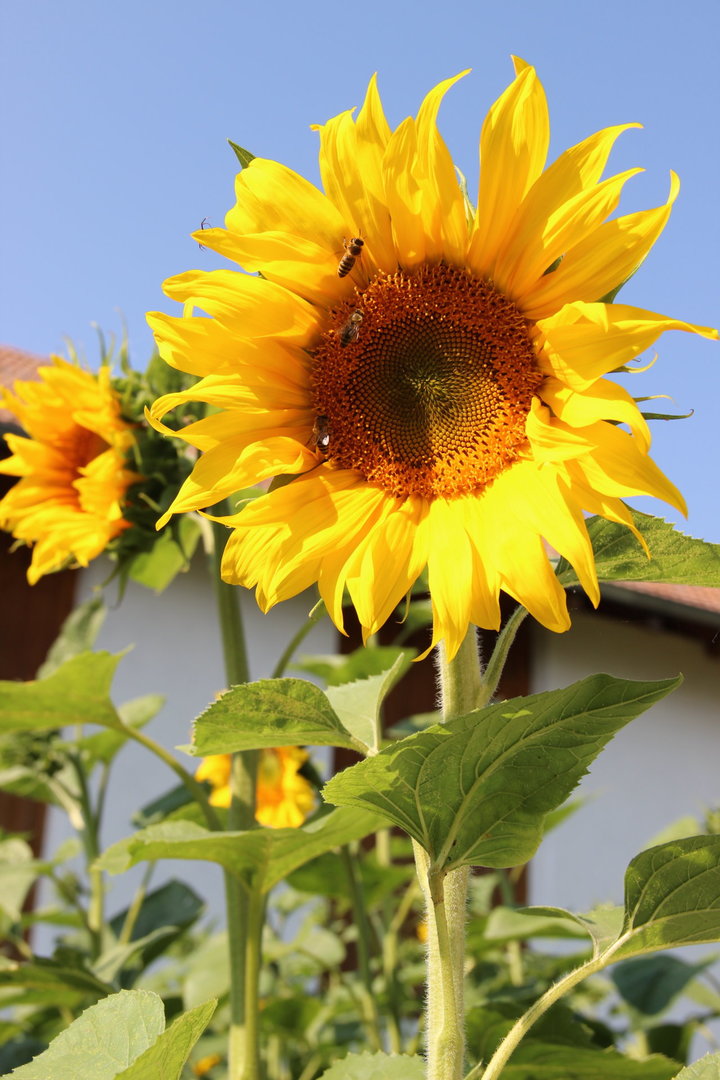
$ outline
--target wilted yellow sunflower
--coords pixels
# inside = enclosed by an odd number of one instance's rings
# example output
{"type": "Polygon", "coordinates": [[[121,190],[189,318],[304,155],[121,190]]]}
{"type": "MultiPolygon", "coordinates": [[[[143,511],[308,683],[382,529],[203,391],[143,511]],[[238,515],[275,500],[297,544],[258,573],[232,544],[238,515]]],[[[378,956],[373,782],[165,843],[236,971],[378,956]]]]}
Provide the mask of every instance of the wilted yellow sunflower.
{"type": "Polygon", "coordinates": [[[27,432],[27,436],[8,434],[6,439],[12,455],[0,463],[0,473],[21,478],[0,501],[0,526],[34,549],[27,577],[33,585],[44,575],[74,563],[84,566],[105,550],[109,542],[129,526],[122,516],[122,502],[128,486],[141,478],[125,467],[126,457],[135,439],[130,425],[123,420],[107,366],[95,375],[55,356],[52,365],[38,368],[38,381],[15,382],[14,393],[6,390],[1,401],[27,432]]]}
{"type": "MultiPolygon", "coordinates": [[[[274,828],[299,827],[314,807],[315,800],[312,787],[298,771],[308,758],[307,752],[297,747],[283,747],[260,750],[256,792],[256,819],[260,824],[274,828]]],[[[196,772],[196,780],[208,781],[213,789],[209,800],[212,806],[229,807],[231,799],[230,784],[231,754],[219,754],[205,757],[196,772]]]]}
{"type": "Polygon", "coordinates": [[[498,627],[500,590],[515,597],[551,630],[569,627],[565,596],[546,556],[545,540],[570,561],[594,604],[600,595],[583,511],[634,527],[623,497],[653,494],[685,512],[682,496],[650,459],[648,427],[629,392],[603,377],[632,360],[669,328],[716,336],[714,331],[638,308],[601,301],[637,269],[665,225],[679,187],[673,174],[667,204],[610,220],[625,182],[640,169],[600,179],[614,142],[633,123],[604,129],[570,149],[545,170],[550,128],[544,92],[533,68],[516,59],[516,78],[491,109],[482,129],[477,210],[470,204],[435,122],[439,105],[453,78],[432,89],[416,115],[390,130],[373,79],[357,118],[347,111],[319,128],[323,193],[280,163],[256,158],[237,176],[235,205],[222,228],[204,230],[197,238],[246,270],[191,271],[165,282],[167,295],[186,304],[183,317],[149,316],[165,361],[202,378],[189,392],[161,397],[151,410],[154,422],[185,401],[204,401],[216,411],[177,434],[203,453],[167,514],[204,508],[248,485],[276,475],[298,476],[224,519],[232,529],[221,568],[225,581],[255,587],[263,610],[317,582],[333,621],[342,629],[343,593],[348,590],[366,636],[378,630],[426,567],[434,614],[433,643],[443,638],[452,657],[470,624],[498,627]]]}

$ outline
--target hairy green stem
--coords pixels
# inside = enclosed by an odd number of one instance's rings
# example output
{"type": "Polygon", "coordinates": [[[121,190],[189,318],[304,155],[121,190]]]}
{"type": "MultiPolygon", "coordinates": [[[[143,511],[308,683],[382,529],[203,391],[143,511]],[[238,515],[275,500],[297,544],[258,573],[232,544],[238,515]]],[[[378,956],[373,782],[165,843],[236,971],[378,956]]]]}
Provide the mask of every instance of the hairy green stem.
{"type": "Polygon", "coordinates": [[[518,630],[528,613],[527,609],[519,604],[510,616],[498,637],[496,644],[482,678],[482,688],[477,700],[475,707],[481,707],[489,703],[495,695],[509,651],[514,641],[518,630]]]}
{"type": "MultiPolygon", "coordinates": [[[[253,894],[248,894],[239,878],[225,870],[224,874],[230,969],[230,1011],[228,1080],[258,1080],[260,1073],[259,1043],[257,1017],[257,990],[247,991],[250,984],[259,977],[259,970],[264,902],[260,905],[259,916],[253,894]],[[259,919],[259,930],[252,925],[253,918],[259,919]]],[[[250,677],[238,588],[225,583],[221,576],[222,553],[228,530],[216,521],[213,525],[213,544],[208,554],[215,591],[227,683],[231,686],[247,682],[250,677]]],[[[233,754],[230,777],[231,799],[227,819],[227,830],[232,831],[249,830],[255,826],[256,778],[259,755],[257,751],[233,754]]]]}
{"type": "Polygon", "coordinates": [[[586,978],[608,965],[611,954],[623,943],[621,938],[612,948],[570,972],[547,990],[515,1024],[507,1035],[502,1041],[485,1067],[480,1063],[467,1074],[464,1080],[498,1080],[510,1057],[522,1039],[536,1022],[543,1016],[545,1012],[563,996],[586,978]]]}
{"type": "MultiPolygon", "coordinates": [[[[461,1080],[464,1063],[464,979],[466,906],[469,870],[465,867],[441,875],[431,869],[427,854],[414,842],[418,878],[425,897],[428,927],[426,1034],[427,1058],[427,1080],[461,1080]]],[[[437,662],[444,722],[477,709],[483,690],[482,674],[476,631],[471,627],[452,661],[448,659],[444,643],[438,648],[437,662]]]]}
{"type": "Polygon", "coordinates": [[[284,673],[296,650],[313,627],[323,616],[326,612],[325,603],[320,599],[311,610],[306,620],[292,638],[278,660],[272,673],[272,678],[280,678],[284,673]]]}

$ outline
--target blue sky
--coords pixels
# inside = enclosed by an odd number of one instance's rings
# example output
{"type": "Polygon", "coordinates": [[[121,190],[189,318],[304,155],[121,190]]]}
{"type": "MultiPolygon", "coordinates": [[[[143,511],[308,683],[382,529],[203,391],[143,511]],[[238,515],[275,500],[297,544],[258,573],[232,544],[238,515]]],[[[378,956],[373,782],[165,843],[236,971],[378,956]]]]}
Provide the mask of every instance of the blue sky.
{"type": "MultiPolygon", "coordinates": [[[[82,349],[90,364],[98,361],[93,322],[111,334],[126,320],[133,362],[142,368],[153,344],[143,316],[148,309],[173,309],[160,290],[164,278],[194,267],[213,269],[220,262],[188,238],[204,218],[218,226],[232,202],[234,158],[225,141],[230,137],[258,155],[276,158],[317,181],[317,138],[309,126],[361,102],[369,76],[376,71],[391,124],[417,109],[424,92],[440,80],[469,66],[473,73],[453,88],[441,108],[440,127],[472,190],[477,174],[477,140],[485,111],[512,78],[511,52],[536,65],[549,97],[553,156],[600,127],[627,121],[643,122],[644,130],[625,133],[611,161],[614,171],[641,164],[648,171],[631,182],[621,210],[628,212],[665,201],[671,167],[681,175],[682,190],[669,224],[648,260],[620,297],[625,302],[704,324],[718,324],[718,147],[716,117],[720,90],[716,52],[720,29],[720,7],[715,0],[690,0],[680,8],[646,0],[607,0],[603,4],[564,0],[447,0],[281,3],[169,0],[126,0],[121,5],[92,0],[3,0],[0,9],[0,87],[3,158],[0,181],[3,216],[0,341],[43,355],[63,349],[66,336],[82,349]]],[[[636,394],[669,393],[668,411],[695,411],[692,420],[654,425],[654,458],[686,494],[690,508],[688,531],[720,541],[720,508],[716,476],[720,346],[675,333],[660,340],[654,371],[630,384],[636,394]]]]}

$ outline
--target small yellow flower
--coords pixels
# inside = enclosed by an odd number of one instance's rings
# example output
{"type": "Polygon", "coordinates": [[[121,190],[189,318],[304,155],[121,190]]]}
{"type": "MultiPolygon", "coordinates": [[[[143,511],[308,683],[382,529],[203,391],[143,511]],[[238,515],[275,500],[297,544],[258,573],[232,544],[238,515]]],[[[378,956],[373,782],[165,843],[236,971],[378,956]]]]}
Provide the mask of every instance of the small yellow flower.
{"type": "Polygon", "coordinates": [[[222,1055],[215,1053],[204,1056],[197,1061],[192,1067],[193,1076],[200,1077],[205,1076],[216,1066],[222,1061],[222,1055]]]}
{"type": "Polygon", "coordinates": [[[256,157],[236,178],[236,204],[221,227],[195,237],[244,268],[186,272],[165,282],[167,295],[185,305],[183,316],[149,315],[162,357],[172,366],[201,377],[190,390],[158,399],[150,416],[157,428],[185,440],[202,455],[165,516],[208,507],[244,487],[274,476],[292,477],[223,520],[232,528],[221,567],[225,581],[254,588],[263,611],[317,582],[328,612],[341,630],[346,590],[354,604],[366,639],[380,628],[426,569],[433,606],[433,644],[443,639],[451,658],[471,625],[498,628],[501,590],[518,599],[545,627],[561,632],[570,626],[565,594],[548,561],[545,541],[569,560],[593,603],[599,602],[597,574],[584,516],[587,511],[636,530],[623,498],[651,494],[686,512],[683,497],[649,457],[650,433],[633,397],[608,376],[646,351],[665,330],[680,330],[716,338],[716,331],[628,305],[604,302],[641,264],[664,227],[680,186],[674,173],[665,205],[613,218],[624,184],[638,169],[601,179],[615,140],[634,123],[600,130],[546,165],[550,126],[544,91],[533,67],[516,58],[515,79],[487,114],[480,140],[481,169],[476,209],[470,204],[436,124],[439,105],[455,78],[431,90],[416,115],[390,130],[373,78],[360,113],[345,112],[319,127],[323,192],[281,164],[256,157]],[[208,403],[211,414],[175,433],[160,423],[166,412],[190,402],[208,403]]]}
{"type": "MultiPolygon", "coordinates": [[[[314,807],[314,796],[312,787],[298,771],[309,756],[307,752],[297,747],[282,747],[261,750],[258,770],[256,794],[256,819],[260,824],[274,828],[299,827],[314,807]]],[[[207,756],[196,771],[196,780],[209,782],[213,790],[209,800],[212,805],[226,807],[230,805],[230,780],[231,754],[220,754],[207,756]]]]}
{"type": "Polygon", "coordinates": [[[56,356],[52,366],[38,368],[38,381],[15,382],[14,392],[5,391],[1,402],[16,417],[28,436],[8,434],[6,439],[12,455],[0,463],[0,473],[21,478],[0,502],[0,526],[34,549],[27,579],[33,585],[44,575],[74,563],[85,566],[130,524],[123,519],[122,504],[127,488],[141,478],[126,467],[126,457],[135,440],[130,424],[123,420],[107,366],[94,375],[56,356]]]}

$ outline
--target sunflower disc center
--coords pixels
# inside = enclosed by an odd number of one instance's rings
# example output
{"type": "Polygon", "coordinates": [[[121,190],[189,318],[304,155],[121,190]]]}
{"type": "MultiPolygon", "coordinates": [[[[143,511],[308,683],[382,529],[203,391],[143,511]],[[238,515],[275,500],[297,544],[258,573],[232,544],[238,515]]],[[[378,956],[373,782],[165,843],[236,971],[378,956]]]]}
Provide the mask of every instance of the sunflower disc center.
{"type": "Polygon", "coordinates": [[[358,469],[368,482],[376,483],[395,496],[453,497],[482,489],[515,460],[526,444],[525,422],[534,393],[542,380],[525,320],[514,305],[485,281],[478,280],[462,269],[441,264],[410,273],[377,276],[354,301],[338,309],[315,354],[313,374],[314,403],[318,414],[327,418],[331,460],[337,467],[358,469]],[[355,311],[363,313],[350,340],[346,329],[355,311]]]}

